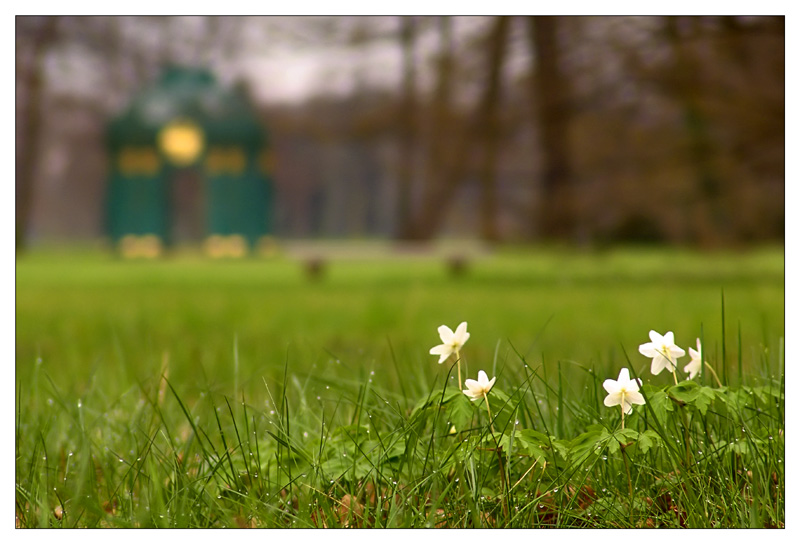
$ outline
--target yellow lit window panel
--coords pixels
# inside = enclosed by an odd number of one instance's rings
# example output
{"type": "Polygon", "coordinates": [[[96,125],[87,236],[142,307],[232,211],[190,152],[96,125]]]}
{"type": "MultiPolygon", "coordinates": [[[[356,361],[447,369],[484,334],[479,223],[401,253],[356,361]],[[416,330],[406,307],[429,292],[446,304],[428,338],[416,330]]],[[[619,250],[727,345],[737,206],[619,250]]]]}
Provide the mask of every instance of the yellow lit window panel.
{"type": "Polygon", "coordinates": [[[160,161],[156,152],[153,148],[145,147],[125,147],[119,153],[117,162],[120,172],[126,175],[151,175],[157,173],[160,167],[160,161]]]}
{"type": "Polygon", "coordinates": [[[209,150],[205,160],[206,170],[211,174],[221,174],[225,173],[240,174],[244,172],[247,160],[244,151],[236,147],[214,147],[209,150]]]}

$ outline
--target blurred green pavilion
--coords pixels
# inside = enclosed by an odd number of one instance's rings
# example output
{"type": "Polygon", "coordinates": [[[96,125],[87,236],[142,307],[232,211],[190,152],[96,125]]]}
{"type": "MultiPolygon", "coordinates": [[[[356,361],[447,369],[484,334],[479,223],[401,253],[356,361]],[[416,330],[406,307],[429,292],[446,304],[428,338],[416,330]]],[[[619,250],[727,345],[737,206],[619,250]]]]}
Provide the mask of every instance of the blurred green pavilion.
{"type": "Polygon", "coordinates": [[[274,190],[272,176],[272,156],[267,130],[258,121],[254,109],[243,93],[222,87],[208,70],[170,66],[163,72],[159,80],[133,97],[128,107],[108,124],[107,142],[110,155],[110,168],[106,214],[106,229],[115,248],[125,257],[156,258],[176,242],[175,225],[180,193],[174,189],[179,180],[190,178],[200,185],[202,209],[197,211],[202,224],[203,248],[211,257],[241,257],[258,250],[269,251],[274,245],[271,222],[274,214],[274,190]]]}

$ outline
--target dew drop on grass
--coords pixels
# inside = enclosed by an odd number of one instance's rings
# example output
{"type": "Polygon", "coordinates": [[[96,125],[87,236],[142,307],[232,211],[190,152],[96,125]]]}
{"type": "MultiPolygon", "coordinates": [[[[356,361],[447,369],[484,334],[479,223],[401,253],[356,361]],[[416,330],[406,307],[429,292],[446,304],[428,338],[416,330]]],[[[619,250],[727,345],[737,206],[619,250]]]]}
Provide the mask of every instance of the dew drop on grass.
{"type": "Polygon", "coordinates": [[[329,390],[330,388],[330,387],[326,385],[326,390],[329,390]]]}

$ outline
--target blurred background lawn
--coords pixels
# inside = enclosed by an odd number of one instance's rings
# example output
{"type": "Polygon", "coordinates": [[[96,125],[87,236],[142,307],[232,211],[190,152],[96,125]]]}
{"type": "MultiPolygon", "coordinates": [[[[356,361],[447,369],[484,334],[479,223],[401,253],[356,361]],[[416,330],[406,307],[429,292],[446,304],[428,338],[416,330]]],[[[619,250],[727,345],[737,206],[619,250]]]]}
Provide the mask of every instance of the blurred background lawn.
{"type": "Polygon", "coordinates": [[[78,396],[91,387],[112,398],[139,383],[151,383],[159,377],[165,356],[169,361],[169,378],[191,398],[208,387],[232,396],[236,384],[252,399],[266,398],[265,383],[281,382],[285,364],[291,374],[333,383],[338,379],[359,380],[372,370],[381,384],[395,389],[400,383],[424,393],[443,369],[427,351],[440,342],[435,328],[468,320],[471,336],[464,352],[470,375],[481,369],[500,373],[505,365],[543,364],[551,370],[563,360],[610,375],[626,362],[623,348],[639,373],[649,371],[649,361],[637,353],[638,345],[648,341],[648,330],[674,331],[678,344],[687,349],[703,331],[708,358],[721,371],[722,329],[722,292],[724,296],[728,373],[735,375],[740,331],[744,373],[763,375],[764,348],[773,351],[766,359],[775,363],[784,329],[784,276],[782,247],[741,252],[702,253],[673,249],[621,249],[604,252],[508,249],[467,258],[464,273],[453,278],[447,259],[434,253],[400,257],[379,249],[360,250],[337,259],[334,252],[320,258],[324,265],[318,279],[309,277],[305,260],[286,255],[264,260],[212,261],[188,253],[158,262],[125,262],[99,252],[34,252],[17,261],[16,348],[17,381],[26,381],[38,361],[60,390],[78,396]]]}

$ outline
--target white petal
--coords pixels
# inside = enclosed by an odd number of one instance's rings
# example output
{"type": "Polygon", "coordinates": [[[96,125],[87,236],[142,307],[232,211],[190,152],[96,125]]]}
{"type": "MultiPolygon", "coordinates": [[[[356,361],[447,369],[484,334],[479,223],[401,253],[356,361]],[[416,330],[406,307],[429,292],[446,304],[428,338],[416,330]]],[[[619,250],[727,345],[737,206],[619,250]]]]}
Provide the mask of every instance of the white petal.
{"type": "Polygon", "coordinates": [[[651,358],[656,356],[658,352],[655,348],[653,343],[647,343],[639,345],[639,352],[643,355],[651,358]]]}
{"type": "Polygon", "coordinates": [[[617,381],[620,382],[628,382],[630,381],[630,377],[629,372],[627,368],[622,368],[620,371],[619,376],[617,381]]]}
{"type": "Polygon", "coordinates": [[[649,331],[649,336],[653,344],[659,344],[663,343],[663,337],[658,333],[654,330],[649,331]]]}
{"type": "Polygon", "coordinates": [[[654,375],[658,375],[664,369],[667,362],[665,358],[660,355],[656,355],[653,359],[651,365],[651,373],[654,375]]]}
{"type": "Polygon", "coordinates": [[[473,401],[479,399],[477,398],[481,398],[481,394],[476,396],[474,392],[470,390],[463,390],[462,392],[467,396],[473,401]]]}
{"type": "Polygon", "coordinates": [[[451,344],[453,339],[454,333],[450,328],[445,325],[441,325],[437,330],[438,330],[441,340],[445,344],[451,344]]]}
{"type": "Polygon", "coordinates": [[[645,400],[642,394],[638,392],[634,391],[629,391],[626,396],[626,399],[629,403],[642,405],[645,404],[645,400]]]}
{"type": "Polygon", "coordinates": [[[628,414],[632,413],[632,407],[628,400],[626,396],[622,404],[622,410],[626,413],[624,414],[628,414]]]}
{"type": "Polygon", "coordinates": [[[494,384],[496,379],[496,377],[494,377],[486,384],[485,388],[484,388],[486,393],[488,393],[490,391],[494,384]]]}
{"type": "Polygon", "coordinates": [[[700,339],[698,338],[696,339],[697,351],[700,352],[701,352],[702,349],[700,339]]]}
{"type": "Polygon", "coordinates": [[[464,384],[469,390],[479,395],[483,394],[482,393],[483,389],[480,383],[474,380],[470,379],[465,379],[464,384]]]}
{"type": "Polygon", "coordinates": [[[608,407],[613,407],[611,406],[619,405],[621,401],[621,393],[613,393],[606,396],[604,400],[604,405],[608,407]]]}
{"type": "Polygon", "coordinates": [[[692,360],[693,362],[695,359],[699,359],[699,352],[690,347],[688,349],[690,357],[692,360]]]}
{"type": "Polygon", "coordinates": [[[430,354],[436,355],[440,355],[438,363],[441,364],[451,355],[453,351],[451,346],[446,345],[442,344],[430,349],[430,354]]]}
{"type": "Polygon", "coordinates": [[[677,346],[671,346],[670,349],[670,353],[673,359],[676,359],[682,357],[686,354],[685,350],[677,346]]]}
{"type": "Polygon", "coordinates": [[[454,334],[454,339],[459,345],[463,345],[469,338],[470,334],[467,331],[467,322],[461,322],[458,326],[454,334]]]}
{"type": "Polygon", "coordinates": [[[620,386],[618,382],[612,379],[606,379],[603,383],[603,388],[610,394],[615,394],[619,392],[620,386]]]}
{"type": "Polygon", "coordinates": [[[674,345],[674,335],[672,331],[668,331],[663,337],[663,342],[668,345],[674,345]]]}
{"type": "Polygon", "coordinates": [[[684,367],[684,372],[689,373],[689,379],[693,379],[701,370],[701,362],[698,358],[698,360],[694,360],[684,367]]]}
{"type": "Polygon", "coordinates": [[[429,353],[434,355],[451,354],[453,350],[451,346],[445,344],[441,344],[431,348],[429,353]]]}

